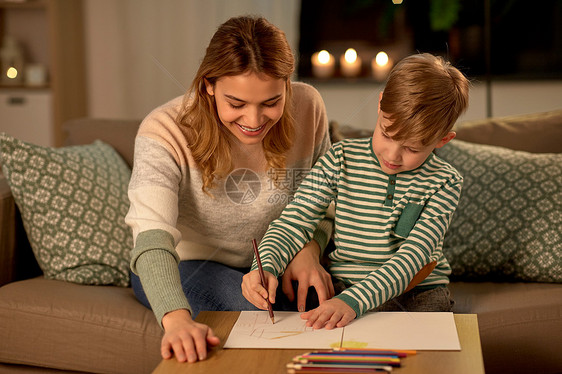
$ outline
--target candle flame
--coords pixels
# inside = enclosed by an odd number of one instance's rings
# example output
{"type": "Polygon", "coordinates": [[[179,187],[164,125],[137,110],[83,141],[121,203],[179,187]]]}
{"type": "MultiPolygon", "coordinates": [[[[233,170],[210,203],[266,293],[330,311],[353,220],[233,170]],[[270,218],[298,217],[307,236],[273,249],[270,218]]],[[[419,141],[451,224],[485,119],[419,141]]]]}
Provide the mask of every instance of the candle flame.
{"type": "Polygon", "coordinates": [[[389,58],[387,54],[383,51],[380,51],[376,56],[375,60],[377,65],[381,66],[382,67],[387,65],[389,61],[389,58]]]}
{"type": "Polygon", "coordinates": [[[325,50],[323,50],[318,53],[318,61],[319,63],[324,65],[329,63],[331,58],[331,56],[329,52],[325,50]]]}
{"type": "Polygon", "coordinates": [[[17,77],[18,73],[17,69],[13,67],[9,67],[11,68],[8,68],[6,73],[7,77],[11,79],[15,79],[17,77]]]}
{"type": "Polygon", "coordinates": [[[354,63],[357,59],[357,51],[352,48],[350,48],[346,50],[344,57],[346,62],[350,63],[354,63]]]}

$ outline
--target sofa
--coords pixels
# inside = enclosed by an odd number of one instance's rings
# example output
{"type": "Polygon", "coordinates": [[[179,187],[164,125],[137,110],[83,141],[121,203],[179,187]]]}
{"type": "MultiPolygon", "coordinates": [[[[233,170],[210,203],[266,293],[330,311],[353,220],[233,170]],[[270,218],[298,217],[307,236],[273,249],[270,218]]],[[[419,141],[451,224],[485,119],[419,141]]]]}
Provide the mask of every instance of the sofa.
{"type": "MultiPolygon", "coordinates": [[[[557,174],[562,163],[562,110],[550,112],[459,123],[456,127],[457,138],[441,150],[441,156],[466,173],[463,194],[444,244],[444,251],[453,269],[450,287],[455,303],[455,313],[477,313],[486,373],[562,373],[562,356],[557,353],[562,343],[561,225],[562,175],[557,174]],[[527,215],[536,211],[533,204],[541,204],[544,196],[531,188],[537,184],[547,186],[548,205],[532,217],[527,215]],[[524,213],[503,208],[514,200],[524,213]],[[528,158],[540,167],[534,168],[518,160],[528,158]],[[507,187],[519,187],[516,194],[504,192],[507,187]],[[537,176],[532,172],[543,167],[546,174],[537,176]],[[524,195],[524,187],[531,190],[531,197],[524,195]],[[501,189],[494,183],[501,179],[501,189]]],[[[3,166],[6,176],[0,178],[0,372],[15,373],[58,372],[125,373],[150,373],[161,360],[159,350],[162,331],[151,312],[137,302],[126,278],[126,255],[108,262],[108,267],[100,270],[96,261],[83,260],[87,271],[75,271],[80,267],[70,260],[66,269],[54,269],[56,253],[36,249],[39,237],[47,245],[49,235],[37,236],[38,226],[62,222],[75,214],[72,210],[53,216],[51,211],[42,212],[49,218],[33,223],[28,206],[15,203],[25,197],[26,180],[16,186],[17,180],[7,164],[3,166]]],[[[89,147],[85,153],[79,148],[98,140],[109,146],[131,167],[133,156],[133,139],[140,121],[87,119],[66,122],[66,143],[71,159],[64,162],[72,169],[75,151],[86,159],[96,154],[89,147]]],[[[367,136],[371,133],[332,122],[332,138],[367,136]]],[[[109,250],[116,252],[116,244],[110,241],[109,250]]],[[[123,239],[125,249],[130,243],[123,239]]],[[[24,162],[34,162],[33,156],[24,162]]],[[[43,163],[38,168],[48,169],[43,163]]]]}

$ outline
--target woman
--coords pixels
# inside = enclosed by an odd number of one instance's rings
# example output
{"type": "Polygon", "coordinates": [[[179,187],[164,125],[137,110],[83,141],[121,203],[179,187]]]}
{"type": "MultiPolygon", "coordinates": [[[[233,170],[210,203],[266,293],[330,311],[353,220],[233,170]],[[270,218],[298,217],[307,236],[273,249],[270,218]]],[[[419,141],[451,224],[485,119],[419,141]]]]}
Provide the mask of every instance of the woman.
{"type": "MultiPolygon", "coordinates": [[[[130,208],[125,221],[132,228],[135,244],[131,259],[132,285],[138,300],[152,309],[165,332],[161,348],[162,357],[170,358],[173,352],[178,360],[192,362],[206,358],[207,345],[218,345],[218,339],[208,327],[192,320],[200,310],[249,310],[254,308],[241,294],[240,284],[253,259],[252,238],[261,239],[271,221],[279,216],[304,176],[316,161],[330,146],[325,108],[318,92],[308,85],[290,82],[294,67],[294,57],[283,32],[262,18],[236,17],[222,24],[213,37],[190,89],[183,98],[177,98],[154,110],[141,124],[136,140],[133,172],[129,188],[130,208]]],[[[327,221],[291,263],[282,279],[284,292],[289,300],[294,299],[292,281],[298,281],[297,304],[302,311],[309,285],[315,288],[320,302],[334,296],[329,274],[319,265],[319,256],[331,232],[331,222],[327,221]]]]}

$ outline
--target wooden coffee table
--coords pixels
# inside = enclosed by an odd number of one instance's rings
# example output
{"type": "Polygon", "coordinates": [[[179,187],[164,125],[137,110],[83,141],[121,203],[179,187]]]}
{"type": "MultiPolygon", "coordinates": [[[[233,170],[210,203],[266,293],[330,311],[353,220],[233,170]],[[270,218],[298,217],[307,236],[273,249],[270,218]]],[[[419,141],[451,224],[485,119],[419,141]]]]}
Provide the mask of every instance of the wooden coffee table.
{"type": "MultiPolygon", "coordinates": [[[[210,350],[207,360],[195,363],[179,363],[174,359],[162,360],[152,374],[176,373],[197,374],[222,374],[226,373],[233,374],[286,374],[286,365],[295,356],[311,350],[293,349],[223,349],[222,345],[226,341],[231,329],[237,320],[239,312],[201,312],[195,320],[209,325],[221,341],[221,345],[210,350]]],[[[484,367],[477,318],[476,314],[455,314],[454,316],[462,351],[420,351],[416,354],[402,359],[402,367],[393,369],[393,373],[399,374],[416,373],[477,374],[484,373],[484,367]]]]}

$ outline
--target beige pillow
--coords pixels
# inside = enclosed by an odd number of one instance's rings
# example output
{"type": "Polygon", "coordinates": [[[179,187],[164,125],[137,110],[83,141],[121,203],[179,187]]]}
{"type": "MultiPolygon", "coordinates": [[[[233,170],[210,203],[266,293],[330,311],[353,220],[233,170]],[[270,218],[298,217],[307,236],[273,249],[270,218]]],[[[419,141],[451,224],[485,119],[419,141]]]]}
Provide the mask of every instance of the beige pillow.
{"type": "Polygon", "coordinates": [[[481,120],[462,122],[456,125],[454,130],[457,132],[457,139],[474,143],[492,145],[504,147],[515,150],[525,151],[535,153],[562,153],[562,109],[548,112],[493,118],[481,120]]]}

